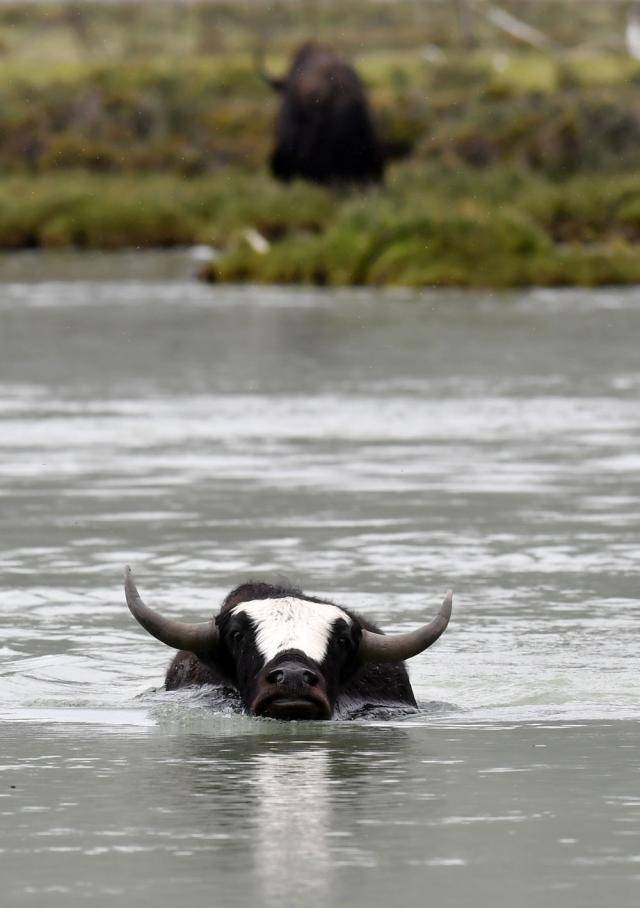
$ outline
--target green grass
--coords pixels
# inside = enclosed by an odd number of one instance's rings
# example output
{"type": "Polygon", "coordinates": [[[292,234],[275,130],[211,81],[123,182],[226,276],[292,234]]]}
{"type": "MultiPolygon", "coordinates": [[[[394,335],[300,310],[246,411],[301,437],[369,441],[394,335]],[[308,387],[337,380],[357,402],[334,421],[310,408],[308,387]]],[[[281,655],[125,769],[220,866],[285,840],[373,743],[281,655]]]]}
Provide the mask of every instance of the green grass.
{"type": "MultiPolygon", "coordinates": [[[[265,164],[271,143],[277,101],[258,77],[247,54],[216,60],[202,59],[132,61],[117,66],[85,61],[37,66],[0,60],[0,172],[40,173],[79,168],[111,173],[168,172],[189,176],[210,172],[230,164],[258,169],[265,164]]],[[[473,56],[463,62],[434,66],[410,57],[394,64],[365,57],[361,69],[370,86],[371,101],[383,141],[420,159],[477,166],[516,164],[558,178],[583,170],[640,169],[640,120],[637,114],[638,81],[584,86],[555,71],[557,85],[548,91],[526,89],[473,56]]]]}
{"type": "Polygon", "coordinates": [[[364,285],[501,287],[534,284],[599,284],[640,282],[640,260],[636,246],[640,233],[640,175],[578,176],[560,185],[525,170],[496,168],[479,171],[406,162],[395,166],[385,186],[362,193],[326,189],[299,182],[283,187],[265,174],[229,168],[210,176],[188,179],[167,175],[99,175],[81,172],[0,179],[0,248],[72,246],[83,249],[139,248],[207,243],[217,252],[202,276],[211,281],[364,285]],[[256,231],[265,241],[255,244],[256,231]]]}
{"type": "Polygon", "coordinates": [[[283,232],[266,253],[254,250],[241,233],[229,242],[207,272],[210,280],[339,285],[372,285],[500,287],[530,285],[635,283],[640,281],[640,260],[635,247],[640,225],[640,177],[625,177],[614,181],[590,176],[573,180],[561,189],[523,171],[489,170],[480,175],[468,170],[448,174],[439,169],[425,171],[414,164],[398,166],[387,187],[337,202],[332,217],[317,231],[294,230],[283,232]]]}
{"type": "MultiPolygon", "coordinates": [[[[96,0],[52,0],[26,3],[15,0],[0,5],[0,53],[39,62],[89,58],[130,60],[134,57],[172,54],[177,57],[233,52],[262,37],[273,49],[287,53],[303,38],[312,33],[352,53],[362,51],[365,34],[367,50],[378,52],[422,48],[431,43],[449,50],[462,49],[466,38],[461,34],[457,4],[438,2],[359,0],[257,0],[243,4],[230,0],[200,0],[187,4],[182,2],[142,3],[131,0],[115,4],[96,0]]],[[[557,46],[580,49],[587,44],[607,53],[621,45],[625,4],[596,0],[586,3],[559,3],[555,0],[501,0],[500,6],[545,32],[557,46]]],[[[478,47],[518,50],[522,47],[479,15],[473,17],[473,37],[478,47]]]]}
{"type": "Polygon", "coordinates": [[[573,4],[571,16],[552,0],[506,0],[501,4],[551,36],[567,53],[543,54],[524,48],[478,19],[475,47],[465,47],[453,4],[377,3],[370,0],[275,0],[269,3],[107,4],[89,0],[81,4],[0,4],[0,248],[47,247],[107,248],[210,244],[217,254],[203,276],[209,280],[295,283],[499,286],[530,284],[595,284],[640,282],[640,119],[638,115],[639,64],[623,53],[620,11],[614,3],[573,4]],[[252,54],[258,42],[266,46],[270,71],[283,72],[294,48],[313,33],[352,57],[365,81],[383,141],[406,155],[391,166],[385,186],[365,192],[275,183],[266,172],[277,102],[255,71],[252,54]],[[423,53],[437,43],[440,55],[423,53]]]}

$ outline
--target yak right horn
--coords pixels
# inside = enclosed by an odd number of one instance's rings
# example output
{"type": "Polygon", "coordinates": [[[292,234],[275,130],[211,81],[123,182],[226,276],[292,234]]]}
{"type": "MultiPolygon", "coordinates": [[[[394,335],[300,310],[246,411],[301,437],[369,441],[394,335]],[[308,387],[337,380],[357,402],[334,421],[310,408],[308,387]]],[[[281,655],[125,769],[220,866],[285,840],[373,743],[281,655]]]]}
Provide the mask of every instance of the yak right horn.
{"type": "Polygon", "coordinates": [[[450,619],[452,608],[452,591],[448,591],[438,614],[431,622],[412,632],[388,635],[376,633],[363,629],[359,652],[359,659],[363,662],[381,663],[388,662],[399,662],[413,657],[422,652],[430,646],[439,638],[446,628],[450,619]]]}

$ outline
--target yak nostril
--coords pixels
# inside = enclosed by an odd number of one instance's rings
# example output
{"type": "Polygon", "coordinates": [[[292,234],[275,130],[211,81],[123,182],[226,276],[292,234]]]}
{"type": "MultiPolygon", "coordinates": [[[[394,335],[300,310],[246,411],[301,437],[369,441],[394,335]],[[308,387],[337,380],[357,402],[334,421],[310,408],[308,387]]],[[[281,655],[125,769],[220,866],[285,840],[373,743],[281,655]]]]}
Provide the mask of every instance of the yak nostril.
{"type": "Polygon", "coordinates": [[[310,686],[314,686],[318,684],[319,679],[318,675],[310,671],[306,670],[303,673],[303,678],[306,684],[310,686]]]}
{"type": "Polygon", "coordinates": [[[270,672],[267,676],[267,681],[272,684],[279,685],[283,682],[285,675],[282,670],[277,669],[270,672]]]}

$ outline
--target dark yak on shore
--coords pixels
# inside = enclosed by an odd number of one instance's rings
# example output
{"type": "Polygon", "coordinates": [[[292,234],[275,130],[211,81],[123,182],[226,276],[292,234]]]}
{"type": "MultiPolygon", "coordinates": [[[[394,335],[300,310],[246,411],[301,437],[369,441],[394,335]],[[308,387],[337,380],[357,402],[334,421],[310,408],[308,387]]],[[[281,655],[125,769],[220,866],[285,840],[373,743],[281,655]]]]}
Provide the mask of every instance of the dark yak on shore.
{"type": "Polygon", "coordinates": [[[262,76],[282,96],[276,127],[276,140],[270,162],[273,175],[278,179],[286,181],[299,177],[318,183],[342,182],[363,184],[380,182],[383,178],[384,162],[383,151],[372,120],[363,83],[353,67],[330,48],[314,42],[307,42],[297,52],[285,79],[270,78],[262,69],[262,76]]]}

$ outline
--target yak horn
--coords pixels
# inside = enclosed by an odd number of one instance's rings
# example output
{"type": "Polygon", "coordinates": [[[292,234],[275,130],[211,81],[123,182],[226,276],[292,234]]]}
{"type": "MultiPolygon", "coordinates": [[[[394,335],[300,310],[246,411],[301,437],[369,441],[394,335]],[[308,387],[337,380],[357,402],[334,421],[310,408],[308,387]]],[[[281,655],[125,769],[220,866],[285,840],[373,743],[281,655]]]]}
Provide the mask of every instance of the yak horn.
{"type": "Polygon", "coordinates": [[[218,629],[213,621],[195,624],[185,623],[163,617],[144,603],[138,593],[130,567],[126,565],[125,570],[124,585],[127,604],[133,616],[143,628],[158,640],[175,649],[189,651],[204,659],[210,658],[218,642],[218,629]]]}
{"type": "Polygon", "coordinates": [[[275,92],[281,92],[285,85],[286,79],[271,76],[267,71],[265,60],[265,49],[263,44],[259,44],[254,51],[254,66],[258,76],[270,86],[275,92]]]}
{"type": "Polygon", "coordinates": [[[439,638],[446,628],[450,619],[452,608],[452,591],[448,591],[444,599],[438,615],[428,624],[412,632],[393,635],[385,635],[371,632],[365,629],[362,630],[362,637],[358,654],[361,661],[377,663],[404,661],[422,652],[430,646],[439,638]]]}

